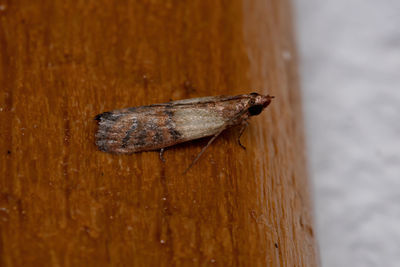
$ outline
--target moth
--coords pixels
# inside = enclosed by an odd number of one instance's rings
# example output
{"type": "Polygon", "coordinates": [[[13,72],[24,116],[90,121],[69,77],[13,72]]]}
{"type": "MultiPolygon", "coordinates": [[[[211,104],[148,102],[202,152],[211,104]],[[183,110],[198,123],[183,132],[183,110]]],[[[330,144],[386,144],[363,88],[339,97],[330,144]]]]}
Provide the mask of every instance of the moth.
{"type": "Polygon", "coordinates": [[[174,101],[166,103],[120,109],[102,113],[95,117],[99,126],[96,135],[96,144],[101,151],[119,154],[127,154],[144,151],[160,150],[160,158],[164,161],[162,156],[165,148],[180,143],[205,137],[212,137],[186,170],[190,168],[200,157],[206,149],[223,131],[233,126],[241,125],[238,141],[240,146],[244,147],[240,142],[240,138],[246,127],[250,117],[260,114],[270,103],[274,96],[262,95],[255,93],[233,96],[216,96],[196,98],[174,101]]]}

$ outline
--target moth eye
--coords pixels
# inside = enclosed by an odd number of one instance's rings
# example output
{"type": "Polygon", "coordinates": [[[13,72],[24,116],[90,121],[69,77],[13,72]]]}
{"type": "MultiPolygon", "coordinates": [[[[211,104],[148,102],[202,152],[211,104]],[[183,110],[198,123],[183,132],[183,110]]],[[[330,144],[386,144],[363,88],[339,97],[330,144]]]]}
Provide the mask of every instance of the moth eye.
{"type": "Polygon", "coordinates": [[[249,108],[248,109],[249,114],[252,116],[257,115],[261,113],[263,109],[263,105],[256,105],[252,106],[249,108]]]}

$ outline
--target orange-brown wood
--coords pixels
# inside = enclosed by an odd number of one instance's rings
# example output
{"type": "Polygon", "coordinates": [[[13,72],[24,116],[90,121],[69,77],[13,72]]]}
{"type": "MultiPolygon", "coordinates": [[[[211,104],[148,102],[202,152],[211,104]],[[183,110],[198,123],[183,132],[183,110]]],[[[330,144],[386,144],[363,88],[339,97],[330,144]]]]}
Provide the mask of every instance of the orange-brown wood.
{"type": "Polygon", "coordinates": [[[219,266],[316,266],[317,262],[304,150],[302,120],[289,4],[286,0],[164,1],[120,1],[2,0],[0,6],[0,266],[202,266],[212,264],[219,266]],[[248,149],[244,151],[237,143],[237,130],[233,129],[223,133],[186,175],[181,174],[205,144],[207,139],[179,145],[166,150],[164,164],[155,151],[128,155],[112,155],[98,151],[94,143],[94,136],[97,126],[93,119],[96,114],[113,109],[194,97],[225,94],[233,95],[254,92],[277,96],[271,105],[259,116],[253,118],[241,141],[248,149]]]}

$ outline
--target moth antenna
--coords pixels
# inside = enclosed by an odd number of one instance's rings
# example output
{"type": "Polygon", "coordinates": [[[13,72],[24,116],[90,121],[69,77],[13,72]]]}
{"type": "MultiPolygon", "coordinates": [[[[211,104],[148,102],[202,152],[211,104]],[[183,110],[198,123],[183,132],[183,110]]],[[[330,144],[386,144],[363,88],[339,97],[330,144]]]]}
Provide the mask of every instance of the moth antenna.
{"type": "Polygon", "coordinates": [[[225,129],[225,128],[216,133],[211,139],[210,139],[205,147],[203,147],[199,154],[196,157],[192,162],[186,169],[183,173],[184,174],[186,174],[189,169],[198,161],[201,156],[205,151],[211,144],[225,129]]]}

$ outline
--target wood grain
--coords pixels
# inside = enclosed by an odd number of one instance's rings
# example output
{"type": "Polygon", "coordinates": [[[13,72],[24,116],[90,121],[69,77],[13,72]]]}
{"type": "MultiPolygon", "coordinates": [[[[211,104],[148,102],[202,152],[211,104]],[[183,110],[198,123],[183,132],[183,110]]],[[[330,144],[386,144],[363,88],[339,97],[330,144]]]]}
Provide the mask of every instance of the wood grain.
{"type": "Polygon", "coordinates": [[[226,0],[222,1],[134,0],[112,1],[104,0],[72,1],[50,0],[0,0],[0,265],[5,266],[244,266],[317,266],[317,258],[307,177],[300,100],[289,2],[285,0],[226,0]],[[226,132],[209,148],[201,159],[185,176],[181,174],[205,144],[207,139],[179,145],[165,152],[166,163],[161,162],[154,151],[129,155],[111,155],[97,150],[93,140],[97,125],[93,119],[96,114],[113,109],[209,95],[236,95],[253,91],[276,96],[272,104],[261,115],[253,118],[242,139],[248,150],[243,150],[237,143],[238,132],[234,129],[226,132]]]}

